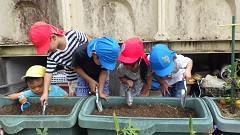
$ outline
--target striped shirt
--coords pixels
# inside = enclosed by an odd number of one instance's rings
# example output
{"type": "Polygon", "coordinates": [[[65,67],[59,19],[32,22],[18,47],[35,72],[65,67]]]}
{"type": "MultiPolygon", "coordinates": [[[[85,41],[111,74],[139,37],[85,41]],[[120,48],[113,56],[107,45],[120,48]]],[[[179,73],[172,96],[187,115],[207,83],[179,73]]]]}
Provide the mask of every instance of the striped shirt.
{"type": "Polygon", "coordinates": [[[64,67],[68,82],[69,81],[78,79],[77,78],[77,73],[73,70],[72,65],[72,55],[76,48],[81,45],[88,42],[88,40],[85,34],[82,32],[74,30],[70,30],[64,35],[66,39],[66,46],[64,50],[58,50],[58,49],[54,52],[49,52],[48,55],[47,60],[46,73],[53,73],[58,65],[60,65],[64,67]]]}

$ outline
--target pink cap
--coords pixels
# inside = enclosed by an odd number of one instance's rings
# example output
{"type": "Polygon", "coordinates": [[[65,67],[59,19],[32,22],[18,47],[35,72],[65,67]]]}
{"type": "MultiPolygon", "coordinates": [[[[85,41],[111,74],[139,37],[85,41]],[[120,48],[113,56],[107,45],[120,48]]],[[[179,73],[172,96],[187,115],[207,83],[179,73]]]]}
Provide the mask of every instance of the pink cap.
{"type": "Polygon", "coordinates": [[[40,21],[35,23],[31,26],[29,34],[29,38],[36,48],[38,54],[42,54],[47,53],[50,47],[50,36],[53,34],[62,35],[66,34],[64,33],[66,32],[50,24],[43,22],[40,21]]]}

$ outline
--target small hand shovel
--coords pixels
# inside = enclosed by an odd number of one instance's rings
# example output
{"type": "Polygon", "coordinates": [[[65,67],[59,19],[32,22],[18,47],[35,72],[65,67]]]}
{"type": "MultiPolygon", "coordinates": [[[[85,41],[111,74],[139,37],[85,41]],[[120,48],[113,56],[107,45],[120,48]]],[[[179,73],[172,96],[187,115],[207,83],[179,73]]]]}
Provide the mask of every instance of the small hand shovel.
{"type": "Polygon", "coordinates": [[[181,93],[182,91],[181,95],[182,93],[181,98],[181,102],[182,108],[185,108],[186,102],[187,92],[186,81],[184,78],[184,89],[182,89],[181,93]]]}
{"type": "Polygon", "coordinates": [[[127,87],[127,90],[125,90],[125,95],[126,101],[128,106],[131,106],[133,103],[133,93],[131,89],[129,88],[129,84],[127,87]]]}
{"type": "Polygon", "coordinates": [[[47,114],[46,113],[46,101],[44,101],[43,109],[42,114],[43,115],[47,114]]]}
{"type": "MultiPolygon", "coordinates": [[[[21,104],[20,108],[23,113],[24,109],[29,107],[30,105],[30,103],[28,102],[24,103],[26,104],[21,104]]],[[[19,101],[22,97],[23,96],[18,96],[19,101]]]]}
{"type": "Polygon", "coordinates": [[[96,103],[98,111],[101,112],[103,111],[102,104],[99,98],[98,89],[97,85],[96,88],[96,103]]]}

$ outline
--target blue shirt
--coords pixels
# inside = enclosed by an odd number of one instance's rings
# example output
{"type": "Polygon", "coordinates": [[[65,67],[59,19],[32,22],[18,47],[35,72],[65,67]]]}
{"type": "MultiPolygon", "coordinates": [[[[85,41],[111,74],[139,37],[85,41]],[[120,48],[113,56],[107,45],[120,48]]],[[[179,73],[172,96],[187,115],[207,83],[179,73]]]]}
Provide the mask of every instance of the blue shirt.
{"type": "MultiPolygon", "coordinates": [[[[67,92],[58,86],[54,85],[51,85],[51,90],[48,91],[48,96],[64,96],[64,94],[69,94],[67,92]]],[[[25,96],[27,97],[25,98],[32,97],[40,97],[41,95],[33,93],[32,90],[29,89],[29,90],[22,92],[21,93],[25,96]]]]}

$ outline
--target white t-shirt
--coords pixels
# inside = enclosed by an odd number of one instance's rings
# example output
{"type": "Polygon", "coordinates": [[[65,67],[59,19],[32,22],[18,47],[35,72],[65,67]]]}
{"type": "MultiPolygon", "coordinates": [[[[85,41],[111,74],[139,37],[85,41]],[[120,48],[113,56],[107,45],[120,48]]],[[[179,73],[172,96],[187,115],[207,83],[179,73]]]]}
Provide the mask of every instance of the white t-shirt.
{"type": "Polygon", "coordinates": [[[186,67],[189,62],[191,59],[187,57],[183,57],[185,56],[178,54],[180,55],[176,55],[177,58],[174,61],[174,68],[171,74],[171,78],[165,77],[163,77],[164,81],[170,85],[174,84],[179,81],[182,81],[183,75],[186,70],[186,67]]]}

